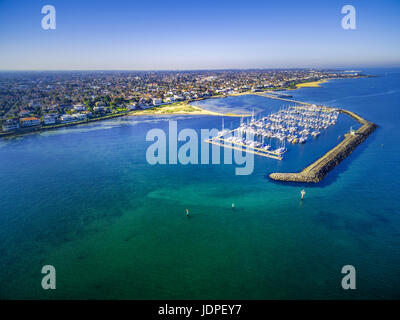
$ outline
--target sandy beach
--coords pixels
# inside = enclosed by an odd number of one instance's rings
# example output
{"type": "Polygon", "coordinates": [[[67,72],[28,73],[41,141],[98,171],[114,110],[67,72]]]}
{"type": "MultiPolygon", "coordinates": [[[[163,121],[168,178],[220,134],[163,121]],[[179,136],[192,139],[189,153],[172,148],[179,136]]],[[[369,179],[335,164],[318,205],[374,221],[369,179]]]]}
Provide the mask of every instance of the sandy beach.
{"type": "Polygon", "coordinates": [[[144,115],[164,115],[171,114],[184,115],[188,114],[193,115],[202,115],[225,116],[236,117],[249,116],[244,114],[222,113],[215,112],[203,109],[197,106],[191,105],[186,102],[179,102],[171,104],[159,106],[144,110],[138,110],[132,111],[128,114],[133,116],[144,115]]]}
{"type": "Polygon", "coordinates": [[[313,87],[321,87],[320,84],[325,83],[329,80],[321,80],[319,81],[309,82],[301,83],[296,85],[296,88],[313,87]]]}

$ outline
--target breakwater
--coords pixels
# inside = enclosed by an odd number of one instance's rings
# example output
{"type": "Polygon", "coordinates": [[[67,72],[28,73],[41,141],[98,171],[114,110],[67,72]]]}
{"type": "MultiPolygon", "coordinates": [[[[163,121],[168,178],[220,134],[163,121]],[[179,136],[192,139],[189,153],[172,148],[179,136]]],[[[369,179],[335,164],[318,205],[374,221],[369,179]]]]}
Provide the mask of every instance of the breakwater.
{"type": "Polygon", "coordinates": [[[298,173],[272,173],[268,176],[273,180],[280,181],[297,182],[316,183],[320,182],[324,177],[342,161],[353,152],[353,150],[365,140],[377,127],[377,125],[364,119],[353,112],[340,109],[339,112],[350,116],[363,125],[357,130],[357,131],[345,134],[344,139],[339,144],[313,163],[298,173]]]}

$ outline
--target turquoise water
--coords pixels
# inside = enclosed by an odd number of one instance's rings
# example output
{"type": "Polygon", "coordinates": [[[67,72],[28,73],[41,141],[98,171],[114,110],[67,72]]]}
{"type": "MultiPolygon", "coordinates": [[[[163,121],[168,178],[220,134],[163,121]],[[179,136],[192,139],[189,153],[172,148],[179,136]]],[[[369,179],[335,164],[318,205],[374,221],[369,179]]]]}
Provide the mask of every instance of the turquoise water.
{"type": "MultiPolygon", "coordinates": [[[[379,125],[378,130],[319,185],[303,185],[274,183],[265,178],[269,172],[299,170],[337,143],[339,137],[355,123],[341,114],[338,124],[310,143],[291,147],[284,161],[256,157],[254,172],[248,176],[235,176],[235,165],[149,165],[145,159],[146,148],[152,143],[144,141],[147,131],[152,128],[168,129],[168,119],[178,120],[178,128],[221,128],[221,117],[198,116],[132,117],[67,128],[0,141],[0,298],[155,299],[321,299],[400,298],[400,199],[399,146],[400,70],[370,70],[381,77],[350,80],[332,80],[318,88],[305,88],[289,92],[298,100],[340,107],[354,111],[379,125]],[[41,267],[46,264],[55,265],[57,272],[57,289],[52,291],[41,290],[41,267]],[[357,271],[357,291],[341,290],[341,267],[348,264],[354,265],[357,271]],[[305,201],[299,202],[300,190],[305,187],[307,192],[305,201]],[[190,208],[191,218],[186,217],[186,208],[190,208]]],[[[255,96],[205,100],[202,107],[219,110],[270,112],[282,105],[276,101],[255,96]]],[[[236,126],[241,119],[225,117],[225,126],[236,126]]]]}

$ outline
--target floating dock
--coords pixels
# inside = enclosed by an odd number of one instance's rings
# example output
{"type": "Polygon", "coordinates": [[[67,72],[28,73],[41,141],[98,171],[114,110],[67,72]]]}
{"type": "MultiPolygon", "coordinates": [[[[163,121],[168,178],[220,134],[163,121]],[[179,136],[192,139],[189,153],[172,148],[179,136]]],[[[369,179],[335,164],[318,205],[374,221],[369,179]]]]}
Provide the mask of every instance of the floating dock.
{"type": "Polygon", "coordinates": [[[278,160],[283,160],[282,154],[273,150],[267,150],[260,148],[251,146],[241,143],[234,141],[229,141],[223,137],[230,134],[234,137],[234,132],[239,129],[235,129],[228,132],[223,135],[220,135],[211,139],[206,139],[205,142],[232,149],[236,150],[255,154],[261,156],[271,158],[278,160]]]}

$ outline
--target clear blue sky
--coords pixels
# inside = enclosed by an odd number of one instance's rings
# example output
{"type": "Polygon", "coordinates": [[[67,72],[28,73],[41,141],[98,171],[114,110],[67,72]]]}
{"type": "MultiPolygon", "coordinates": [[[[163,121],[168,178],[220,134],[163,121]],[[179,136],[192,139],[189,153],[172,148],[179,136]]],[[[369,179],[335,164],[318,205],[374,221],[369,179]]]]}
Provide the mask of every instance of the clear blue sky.
{"type": "Polygon", "coordinates": [[[85,69],[196,69],[302,67],[400,66],[400,0],[363,1],[321,1],[222,0],[150,1],[123,0],[106,1],[48,0],[44,1],[30,0],[0,0],[0,70],[85,69]],[[344,30],[341,26],[341,7],[347,4],[354,5],[357,13],[357,30],[344,30]],[[42,30],[41,25],[42,16],[41,9],[46,3],[56,7],[56,30],[42,30]]]}

